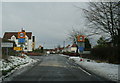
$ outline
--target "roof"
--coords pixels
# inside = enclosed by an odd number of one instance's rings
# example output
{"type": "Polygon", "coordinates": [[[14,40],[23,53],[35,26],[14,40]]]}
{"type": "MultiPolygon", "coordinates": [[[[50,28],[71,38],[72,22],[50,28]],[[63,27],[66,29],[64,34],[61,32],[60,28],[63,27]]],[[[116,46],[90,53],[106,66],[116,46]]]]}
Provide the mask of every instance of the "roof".
{"type": "Polygon", "coordinates": [[[78,45],[74,44],[70,47],[78,47],[76,46],[78,45]]]}
{"type": "Polygon", "coordinates": [[[61,47],[63,48],[58,48],[59,50],[63,50],[65,48],[61,47]]]}
{"type": "Polygon", "coordinates": [[[69,45],[67,46],[65,47],[68,48],[71,46],[69,45]]]}
{"type": "MultiPolygon", "coordinates": [[[[5,32],[3,38],[8,39],[12,39],[10,38],[14,35],[16,38],[17,40],[18,38],[18,32],[5,32]]],[[[32,33],[33,32],[26,32],[27,37],[30,39],[31,39],[32,33]]]]}

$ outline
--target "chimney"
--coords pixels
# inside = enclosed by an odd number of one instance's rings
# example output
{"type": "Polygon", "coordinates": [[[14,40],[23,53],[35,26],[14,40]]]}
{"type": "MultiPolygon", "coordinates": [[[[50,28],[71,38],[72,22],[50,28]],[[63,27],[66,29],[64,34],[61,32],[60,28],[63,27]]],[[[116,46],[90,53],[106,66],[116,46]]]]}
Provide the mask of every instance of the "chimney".
{"type": "Polygon", "coordinates": [[[24,31],[22,27],[21,32],[25,32],[25,29],[24,31]]]}

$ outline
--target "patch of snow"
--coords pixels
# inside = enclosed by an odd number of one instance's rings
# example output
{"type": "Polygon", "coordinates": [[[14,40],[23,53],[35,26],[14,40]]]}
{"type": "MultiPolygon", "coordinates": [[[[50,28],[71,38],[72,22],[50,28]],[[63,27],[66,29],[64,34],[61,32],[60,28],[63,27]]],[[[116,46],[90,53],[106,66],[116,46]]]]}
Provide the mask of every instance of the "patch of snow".
{"type": "Polygon", "coordinates": [[[59,54],[60,56],[69,57],[69,56],[61,54],[59,54]]]}
{"type": "Polygon", "coordinates": [[[0,72],[5,71],[6,71],[17,68],[18,67],[23,67],[29,65],[29,64],[37,62],[38,60],[33,59],[28,56],[24,54],[23,53],[21,57],[15,56],[10,56],[7,60],[7,61],[3,59],[0,60],[0,72]]]}
{"type": "Polygon", "coordinates": [[[86,69],[87,69],[95,73],[108,79],[114,81],[118,81],[118,68],[120,65],[105,63],[98,63],[93,60],[91,60],[79,57],[69,57],[69,59],[73,59],[76,63],[80,65],[86,69]],[[79,60],[82,59],[82,61],[79,60]]]}

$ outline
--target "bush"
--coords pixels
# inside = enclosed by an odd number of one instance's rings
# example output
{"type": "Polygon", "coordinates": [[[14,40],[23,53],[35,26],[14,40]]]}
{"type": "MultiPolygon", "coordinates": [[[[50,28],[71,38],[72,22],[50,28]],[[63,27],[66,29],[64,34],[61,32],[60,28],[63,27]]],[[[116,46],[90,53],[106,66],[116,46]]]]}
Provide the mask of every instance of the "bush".
{"type": "Polygon", "coordinates": [[[93,48],[91,51],[91,56],[92,54],[91,58],[92,57],[95,59],[99,60],[108,61],[110,63],[117,63],[117,58],[118,54],[117,49],[116,47],[103,47],[99,48],[93,48]]]}

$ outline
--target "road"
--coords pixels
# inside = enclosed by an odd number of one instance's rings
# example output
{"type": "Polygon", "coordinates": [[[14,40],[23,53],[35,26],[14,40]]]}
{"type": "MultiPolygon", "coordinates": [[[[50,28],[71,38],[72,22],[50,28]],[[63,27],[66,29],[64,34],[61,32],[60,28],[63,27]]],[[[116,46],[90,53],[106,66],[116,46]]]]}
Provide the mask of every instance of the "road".
{"type": "Polygon", "coordinates": [[[22,70],[26,69],[26,70],[16,76],[13,76],[11,79],[11,81],[96,81],[102,83],[107,83],[108,80],[107,80],[96,75],[91,73],[86,70],[85,70],[75,63],[73,62],[75,61],[70,60],[66,57],[55,54],[51,55],[45,56],[33,56],[31,57],[35,59],[39,59],[42,60],[35,65],[33,65],[29,68],[25,68],[22,70]]]}

